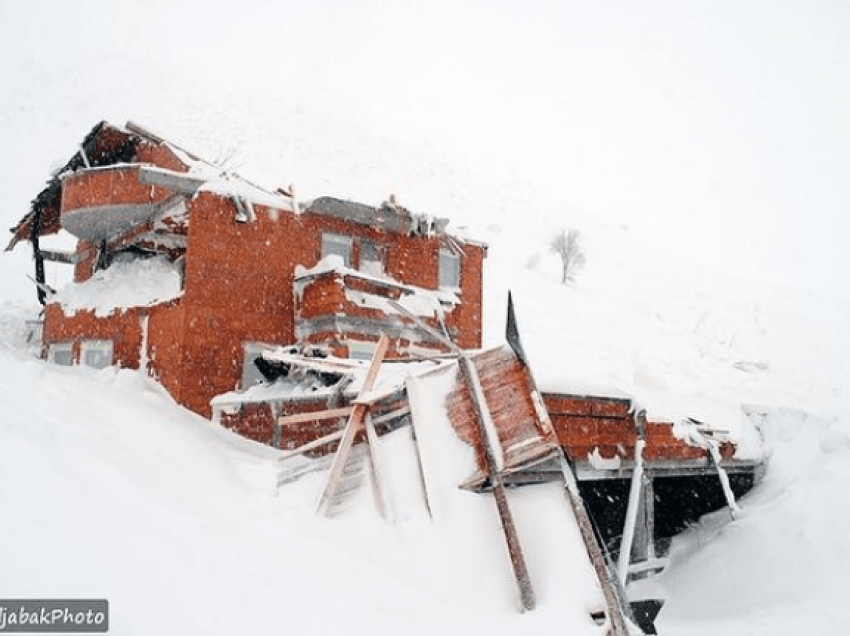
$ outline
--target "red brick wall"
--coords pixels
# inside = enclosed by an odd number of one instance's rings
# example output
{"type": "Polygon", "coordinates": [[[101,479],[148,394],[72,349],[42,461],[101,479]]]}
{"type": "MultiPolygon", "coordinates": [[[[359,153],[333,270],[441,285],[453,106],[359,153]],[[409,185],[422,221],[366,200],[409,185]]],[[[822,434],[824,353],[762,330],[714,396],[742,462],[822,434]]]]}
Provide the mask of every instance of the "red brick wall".
{"type": "Polygon", "coordinates": [[[55,343],[74,341],[73,356],[75,360],[79,360],[81,341],[91,339],[107,339],[113,341],[113,355],[115,364],[129,368],[138,369],[140,359],[139,353],[142,340],[141,320],[145,309],[135,308],[119,310],[107,317],[97,317],[92,310],[81,310],[70,316],[66,316],[58,303],[49,303],[45,308],[45,317],[43,331],[43,342],[45,346],[55,343]]]}
{"type": "Polygon", "coordinates": [[[177,402],[182,404],[181,390],[183,378],[183,311],[180,299],[149,308],[148,333],[148,372],[161,383],[177,402]]]}
{"type": "MultiPolygon", "coordinates": [[[[295,342],[293,276],[296,265],[311,267],[321,258],[321,232],[332,232],[370,240],[387,245],[387,274],[403,283],[435,288],[437,283],[439,241],[435,238],[396,237],[381,230],[312,214],[296,215],[255,205],[256,221],[236,223],[237,209],[231,200],[209,193],[201,193],[191,202],[184,298],[184,321],[185,371],[182,383],[182,402],[191,409],[209,417],[209,400],[214,396],[237,388],[242,372],[244,341],[254,341],[287,344],[295,342]],[[399,244],[390,244],[394,237],[399,244]]],[[[472,265],[462,283],[471,295],[479,294],[475,278],[480,270],[483,250],[477,246],[470,247],[472,265]]],[[[329,311],[336,311],[346,299],[332,290],[317,290],[316,303],[329,311]]],[[[480,315],[471,307],[462,317],[474,332],[460,343],[480,345],[480,315]]]]}
{"type": "MultiPolygon", "coordinates": [[[[626,460],[634,460],[637,431],[629,400],[623,400],[594,397],[546,394],[544,400],[560,442],[571,459],[583,463],[596,447],[602,457],[608,459],[618,456],[626,460]]],[[[648,461],[699,459],[706,459],[706,451],[689,445],[674,436],[672,423],[646,421],[645,436],[646,445],[642,456],[648,461]]],[[[725,458],[733,457],[735,450],[734,444],[726,443],[721,446],[721,455],[725,458]]]]}

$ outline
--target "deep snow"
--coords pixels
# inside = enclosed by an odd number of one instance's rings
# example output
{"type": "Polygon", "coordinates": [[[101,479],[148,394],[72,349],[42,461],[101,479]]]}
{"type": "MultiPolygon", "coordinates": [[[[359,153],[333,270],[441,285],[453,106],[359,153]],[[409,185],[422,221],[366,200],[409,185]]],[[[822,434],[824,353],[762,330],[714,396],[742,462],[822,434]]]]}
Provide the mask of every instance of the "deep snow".
{"type": "MultiPolygon", "coordinates": [[[[227,5],[147,2],[125,9],[108,2],[6,5],[0,11],[0,131],[0,196],[7,226],[18,221],[52,169],[64,162],[96,121],[133,119],[270,187],[296,182],[300,200],[326,194],[377,204],[394,191],[411,210],[449,217],[468,234],[491,245],[485,273],[485,337],[488,345],[501,341],[507,289],[514,291],[522,337],[541,386],[632,395],[659,413],[725,418],[742,403],[765,405],[772,465],[762,486],[741,502],[742,516],[713,515],[675,542],[671,567],[655,585],[669,596],[658,626],[666,634],[790,634],[850,631],[843,607],[850,515],[844,494],[850,454],[848,209],[850,12],[845,3],[735,2],[701,6],[670,2],[582,6],[543,1],[516,7],[507,3],[304,3],[227,5]],[[551,232],[565,225],[581,229],[589,261],[572,289],[558,285],[559,265],[545,247],[551,232]],[[145,37],[128,44],[127,28],[145,37]]],[[[514,592],[491,500],[454,491],[463,470],[455,462],[436,465],[441,495],[430,523],[404,470],[397,471],[399,522],[379,522],[367,497],[346,517],[328,522],[312,515],[321,474],[274,495],[269,455],[176,408],[157,386],[129,371],[55,368],[32,358],[25,321],[36,316],[27,246],[0,257],[5,278],[0,300],[0,510],[0,596],[108,596],[115,633],[265,633],[287,629],[392,633],[483,631],[596,633],[583,611],[596,598],[569,546],[550,552],[571,530],[556,493],[526,492],[514,497],[541,608],[530,615],[516,616],[514,592]]],[[[386,444],[392,458],[408,452],[403,433],[386,444]]],[[[62,277],[54,266],[47,283],[61,287],[62,277]]]]}

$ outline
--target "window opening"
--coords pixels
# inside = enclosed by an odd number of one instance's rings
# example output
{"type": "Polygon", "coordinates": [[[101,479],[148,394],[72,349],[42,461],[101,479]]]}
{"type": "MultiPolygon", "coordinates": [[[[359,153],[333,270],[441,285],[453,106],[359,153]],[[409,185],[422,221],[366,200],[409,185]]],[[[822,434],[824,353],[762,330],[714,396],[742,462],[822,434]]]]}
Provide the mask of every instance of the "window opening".
{"type": "Polygon", "coordinates": [[[113,361],[113,342],[110,340],[86,340],[81,343],[81,362],[85,365],[97,369],[101,369],[110,366],[113,361]]]}
{"type": "Polygon", "coordinates": [[[343,262],[346,267],[351,267],[352,245],[353,242],[351,237],[336,234],[324,233],[322,236],[322,252],[321,257],[324,258],[330,255],[337,255],[342,257],[343,262]]]}
{"type": "Polygon", "coordinates": [[[70,366],[73,364],[72,351],[72,342],[62,342],[58,343],[51,343],[48,348],[48,360],[55,364],[66,366],[70,366]]]}
{"type": "Polygon", "coordinates": [[[376,348],[376,343],[368,342],[363,342],[349,341],[349,358],[357,360],[370,360],[373,358],[376,348]]]}
{"type": "Polygon", "coordinates": [[[386,251],[385,247],[371,241],[364,240],[360,242],[359,267],[360,271],[371,276],[380,277],[384,275],[385,271],[385,263],[386,251]]]}
{"type": "Polygon", "coordinates": [[[439,253],[439,284],[441,288],[460,288],[460,259],[458,255],[442,248],[439,253]]]}

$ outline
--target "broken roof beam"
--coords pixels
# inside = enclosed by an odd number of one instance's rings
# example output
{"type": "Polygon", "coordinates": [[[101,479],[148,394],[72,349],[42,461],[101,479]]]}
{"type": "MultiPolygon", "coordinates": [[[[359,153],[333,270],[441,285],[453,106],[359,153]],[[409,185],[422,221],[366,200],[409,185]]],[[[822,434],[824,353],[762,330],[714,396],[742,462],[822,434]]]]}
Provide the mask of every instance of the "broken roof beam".
{"type": "Polygon", "coordinates": [[[42,258],[48,261],[66,264],[75,265],[83,260],[89,255],[89,251],[77,252],[61,250],[53,250],[41,248],[40,250],[42,258]]]}
{"type": "Polygon", "coordinates": [[[395,300],[388,299],[388,303],[391,307],[411,320],[421,329],[426,333],[449,349],[453,354],[462,355],[461,349],[452,341],[447,337],[431,327],[420,318],[408,310],[395,300]]]}

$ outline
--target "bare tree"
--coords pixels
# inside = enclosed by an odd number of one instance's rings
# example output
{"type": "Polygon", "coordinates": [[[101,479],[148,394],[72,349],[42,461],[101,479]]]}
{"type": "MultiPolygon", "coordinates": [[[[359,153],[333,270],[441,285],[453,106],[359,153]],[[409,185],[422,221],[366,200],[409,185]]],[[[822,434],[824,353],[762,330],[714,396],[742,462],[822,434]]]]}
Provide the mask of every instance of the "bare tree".
{"type": "Polygon", "coordinates": [[[549,245],[550,251],[559,255],[562,262],[562,283],[566,285],[573,283],[578,272],[586,264],[586,257],[581,242],[581,235],[578,229],[572,228],[568,229],[561,228],[553,237],[549,245]]]}

